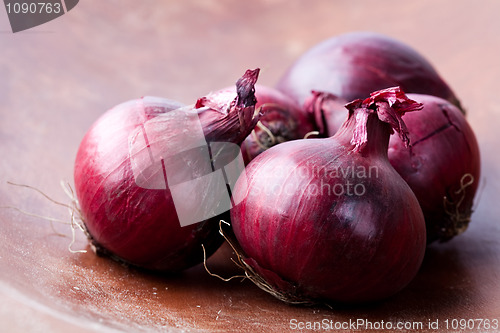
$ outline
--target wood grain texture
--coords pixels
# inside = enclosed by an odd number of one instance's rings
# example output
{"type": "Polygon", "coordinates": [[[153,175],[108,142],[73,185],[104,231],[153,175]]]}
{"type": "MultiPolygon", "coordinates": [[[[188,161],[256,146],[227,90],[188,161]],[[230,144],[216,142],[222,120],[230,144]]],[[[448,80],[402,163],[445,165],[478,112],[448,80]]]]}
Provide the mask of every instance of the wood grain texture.
{"type": "MultiPolygon", "coordinates": [[[[500,162],[497,127],[500,123],[500,109],[496,102],[500,85],[500,2],[493,0],[484,1],[479,5],[463,0],[405,2],[385,0],[375,2],[270,0],[248,1],[177,1],[87,0],[79,3],[72,11],[58,19],[28,31],[11,34],[4,9],[0,13],[0,206],[14,206],[37,214],[68,220],[68,210],[51,203],[33,191],[8,185],[6,181],[33,185],[58,200],[68,201],[59,185],[60,179],[72,181],[73,162],[81,138],[95,119],[112,106],[144,95],[161,96],[189,103],[206,93],[232,84],[248,68],[262,67],[260,83],[273,85],[295,58],[319,41],[339,33],[357,30],[370,30],[387,34],[406,42],[427,56],[453,88],[468,111],[468,118],[477,135],[482,154],[483,174],[479,199],[469,231],[448,243],[431,245],[419,274],[407,288],[387,301],[363,307],[337,309],[296,307],[282,304],[247,281],[223,282],[208,275],[200,265],[176,276],[161,276],[130,269],[90,253],[74,254],[67,251],[71,233],[67,225],[55,225],[56,233],[48,222],[10,209],[0,209],[0,331],[10,332],[151,331],[288,332],[290,320],[307,321],[345,321],[363,318],[372,321],[432,321],[459,318],[500,318],[500,206],[497,202],[500,194],[500,162]]],[[[212,271],[228,276],[239,273],[229,259],[232,251],[225,246],[207,262],[212,271]]],[[[74,249],[88,249],[84,235],[78,234],[74,249]]]]}

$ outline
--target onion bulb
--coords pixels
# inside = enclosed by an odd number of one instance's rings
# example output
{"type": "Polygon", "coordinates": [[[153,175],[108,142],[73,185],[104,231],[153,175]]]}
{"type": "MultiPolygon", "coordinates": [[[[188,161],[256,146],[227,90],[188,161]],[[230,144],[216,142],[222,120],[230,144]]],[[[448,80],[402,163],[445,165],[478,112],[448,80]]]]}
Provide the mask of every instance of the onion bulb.
{"type": "Polygon", "coordinates": [[[420,112],[408,114],[405,118],[412,144],[410,148],[406,149],[393,134],[390,140],[388,154],[390,162],[412,189],[416,195],[423,211],[427,227],[427,238],[429,243],[436,240],[447,241],[466,230],[470,221],[474,199],[478,186],[480,175],[480,156],[478,144],[472,129],[459,109],[448,101],[433,96],[414,94],[408,94],[408,97],[422,103],[424,107],[420,112]]]}
{"type": "Polygon", "coordinates": [[[218,188],[214,177],[208,178],[220,168],[216,164],[225,165],[235,158],[225,151],[215,151],[216,144],[224,143],[239,145],[256,125],[261,114],[255,114],[254,86],[260,70],[248,70],[237,82],[237,92],[223,98],[215,93],[198,100],[195,106],[185,106],[180,103],[161,98],[145,97],[118,105],[105,113],[94,123],[81,142],[75,161],[74,178],[80,211],[91,245],[96,252],[133,265],[153,270],[179,271],[203,261],[202,243],[210,255],[222,244],[218,232],[218,222],[220,218],[228,218],[228,213],[220,204],[228,192],[225,181],[218,188]],[[201,186],[194,186],[194,180],[209,179],[201,186]],[[185,215],[194,220],[185,222],[180,218],[185,215]]]}
{"type": "Polygon", "coordinates": [[[421,105],[409,99],[397,87],[376,92],[364,100],[356,100],[348,104],[349,116],[338,133],[330,138],[289,141],[273,147],[256,157],[247,167],[243,183],[238,182],[233,195],[243,200],[231,210],[231,221],[235,236],[244,253],[242,257],[250,277],[258,286],[284,301],[294,303],[322,301],[353,303],[373,301],[389,297],[403,288],[414,278],[422,262],[426,246],[426,231],[422,211],[413,192],[389,163],[387,156],[390,133],[395,130],[403,141],[408,145],[408,133],[401,117],[404,113],[420,109],[421,105]]]}

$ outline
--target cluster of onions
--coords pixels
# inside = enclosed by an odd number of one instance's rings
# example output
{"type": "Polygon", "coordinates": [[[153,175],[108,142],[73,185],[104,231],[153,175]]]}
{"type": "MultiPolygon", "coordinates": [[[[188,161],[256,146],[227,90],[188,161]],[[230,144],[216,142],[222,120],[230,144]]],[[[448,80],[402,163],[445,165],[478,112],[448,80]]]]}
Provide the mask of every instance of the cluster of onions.
{"type": "MultiPolygon", "coordinates": [[[[74,178],[80,213],[91,244],[96,253],[105,255],[133,265],[149,269],[167,271],[179,271],[203,261],[202,243],[210,255],[223,243],[218,234],[219,219],[228,217],[228,213],[218,214],[217,193],[212,193],[209,186],[182,189],[187,200],[180,200],[185,210],[200,210],[195,204],[214,197],[203,213],[213,216],[201,222],[182,226],[178,215],[179,201],[174,202],[173,187],[184,181],[199,178],[213,171],[216,152],[207,150],[211,143],[225,142],[239,145],[254,128],[261,115],[255,112],[255,84],[259,73],[259,69],[247,71],[236,83],[237,90],[231,94],[222,95],[214,93],[198,100],[196,105],[188,106],[162,98],[145,97],[118,105],[101,116],[87,132],[80,145],[75,161],[74,178]]],[[[228,164],[235,156],[223,156],[216,161],[220,165],[228,164]]]]}
{"type": "Polygon", "coordinates": [[[147,97],[121,104],[105,113],[90,129],[82,141],[76,158],[74,176],[80,214],[94,252],[143,268],[166,271],[179,271],[200,263],[204,258],[202,244],[210,256],[223,242],[219,234],[219,220],[230,221],[238,245],[233,244],[248,277],[260,287],[286,302],[303,303],[319,301],[353,303],[379,300],[390,296],[402,289],[414,278],[422,262],[427,242],[448,240],[467,229],[479,178],[480,166],[478,145],[458,99],[428,61],[409,46],[382,35],[371,33],[351,33],[327,40],[304,54],[283,76],[275,89],[255,84],[260,70],[249,70],[231,87],[211,93],[188,106],[167,99],[147,97]],[[312,133],[318,133],[321,138],[305,139],[312,133]]]}
{"type": "Polygon", "coordinates": [[[231,210],[231,223],[236,238],[244,253],[243,261],[248,274],[256,284],[284,301],[298,303],[319,300],[350,303],[378,300],[389,296],[400,290],[414,278],[422,262],[426,246],[426,230],[422,211],[413,192],[388,161],[387,154],[390,135],[393,130],[397,132],[405,145],[409,142],[406,127],[401,117],[404,113],[420,109],[422,105],[406,97],[398,87],[372,93],[366,100],[356,100],[348,104],[349,116],[337,133],[331,138],[298,140],[276,145],[258,156],[246,167],[246,177],[237,184],[233,194],[244,199],[231,210]]]}

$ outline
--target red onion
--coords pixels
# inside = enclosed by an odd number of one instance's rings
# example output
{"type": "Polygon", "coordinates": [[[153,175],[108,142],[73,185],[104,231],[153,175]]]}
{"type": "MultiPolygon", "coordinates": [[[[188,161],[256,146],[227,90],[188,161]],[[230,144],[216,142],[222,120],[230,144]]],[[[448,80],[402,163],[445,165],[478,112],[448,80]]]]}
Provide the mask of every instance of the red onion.
{"type": "MultiPolygon", "coordinates": [[[[149,269],[172,271],[178,271],[198,263],[203,259],[202,243],[210,255],[218,248],[221,242],[218,236],[218,222],[224,209],[214,204],[222,202],[228,191],[225,183],[214,192],[211,181],[205,183],[206,187],[193,187],[189,181],[202,179],[235,158],[234,153],[223,149],[215,150],[221,143],[240,144],[255,126],[260,115],[254,115],[255,104],[254,87],[259,70],[249,71],[237,82],[238,91],[222,102],[219,96],[213,94],[199,100],[195,108],[165,99],[146,97],[118,105],[101,116],[86,134],[77,153],[74,172],[75,186],[82,217],[91,243],[98,254],[105,254],[124,262],[149,269]],[[213,215],[199,223],[182,223],[180,212],[205,215],[213,215]]],[[[222,217],[228,217],[227,211],[222,217]]]]}
{"type": "Polygon", "coordinates": [[[445,241],[465,231],[470,221],[474,197],[477,189],[480,176],[480,157],[479,148],[474,133],[459,109],[447,101],[437,97],[425,95],[409,94],[407,96],[423,104],[424,108],[420,112],[408,114],[405,118],[410,134],[412,146],[406,150],[396,137],[392,136],[390,141],[388,155],[390,162],[412,189],[418,198],[426,220],[428,242],[436,240],[445,241]]]}
{"type": "Polygon", "coordinates": [[[356,100],[348,105],[349,117],[339,132],[331,138],[289,141],[271,148],[254,159],[247,167],[242,184],[238,181],[233,196],[243,200],[231,210],[231,222],[236,237],[245,255],[243,261],[251,278],[258,285],[284,301],[295,303],[310,300],[324,300],[336,302],[360,302],[378,300],[396,293],[411,281],[420,267],[426,247],[425,222],[415,195],[386,159],[391,128],[397,131],[404,142],[408,143],[407,131],[401,116],[406,112],[417,110],[421,105],[409,99],[396,87],[374,93],[366,100],[356,100]]]}
{"type": "Polygon", "coordinates": [[[355,32],[341,35],[327,40],[313,47],[299,58],[287,71],[277,84],[277,89],[294,98],[296,102],[302,105],[313,90],[329,92],[349,101],[367,96],[374,91],[394,86],[399,86],[407,93],[417,93],[437,96],[448,100],[460,108],[460,103],[448,85],[443,80],[429,62],[412,48],[396,40],[380,34],[368,32],[355,32]]]}
{"type": "MultiPolygon", "coordinates": [[[[434,96],[415,94],[408,94],[408,97],[424,105],[423,110],[406,116],[405,122],[409,130],[412,146],[408,150],[395,135],[391,136],[388,156],[390,162],[415,193],[423,211],[427,226],[427,241],[431,242],[436,240],[445,241],[465,231],[470,221],[474,197],[476,192],[480,175],[480,161],[479,148],[474,133],[459,109],[448,101],[434,96]]],[[[307,111],[314,115],[322,134],[326,136],[333,136],[341,126],[345,113],[343,109],[344,100],[334,95],[323,92],[314,92],[305,104],[307,111]]]]}

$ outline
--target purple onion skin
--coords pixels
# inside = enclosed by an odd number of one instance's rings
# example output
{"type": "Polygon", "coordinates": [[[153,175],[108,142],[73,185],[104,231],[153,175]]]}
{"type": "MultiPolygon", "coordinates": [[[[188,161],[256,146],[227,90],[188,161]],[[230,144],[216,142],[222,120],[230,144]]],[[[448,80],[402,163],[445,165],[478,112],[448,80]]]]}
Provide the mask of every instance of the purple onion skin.
{"type": "Polygon", "coordinates": [[[301,105],[305,102],[312,90],[329,92],[348,101],[360,98],[364,98],[374,91],[394,86],[400,86],[405,93],[416,93],[437,96],[447,100],[461,108],[459,101],[453,92],[427,60],[413,49],[401,42],[381,34],[369,32],[353,32],[331,38],[313,47],[299,58],[287,71],[276,85],[277,89],[288,95],[301,105]]]}
{"type": "Polygon", "coordinates": [[[271,148],[257,157],[247,166],[246,177],[249,186],[237,186],[233,195],[244,197],[243,201],[232,209],[231,217],[234,233],[246,256],[245,262],[279,293],[294,299],[315,299],[329,302],[356,303],[379,300],[390,296],[402,289],[414,278],[422,262],[426,246],[425,223],[417,199],[409,187],[388,162],[387,151],[391,127],[379,120],[375,114],[370,114],[367,119],[367,145],[358,151],[352,142],[358,113],[354,111],[339,132],[333,138],[298,140],[284,143],[271,148]],[[364,178],[353,174],[334,178],[331,173],[336,168],[342,170],[353,167],[368,169],[375,166],[378,171],[377,177],[364,178]],[[354,184],[362,184],[366,191],[363,195],[336,195],[332,189],[343,187],[345,191],[347,182],[354,184]]]}
{"type": "Polygon", "coordinates": [[[424,214],[427,226],[427,238],[429,243],[436,240],[445,241],[466,230],[472,211],[473,201],[477,190],[480,177],[480,152],[474,133],[460,110],[449,102],[440,98],[426,95],[408,94],[408,97],[425,105],[421,111],[407,114],[404,120],[409,130],[409,134],[412,145],[409,149],[404,147],[395,134],[391,136],[388,153],[389,161],[413,190],[418,199],[424,214]],[[455,204],[463,200],[459,206],[451,204],[444,205],[444,197],[455,204]],[[457,194],[461,187],[472,179],[472,183],[457,194]],[[468,173],[471,177],[461,179],[468,173]]]}

